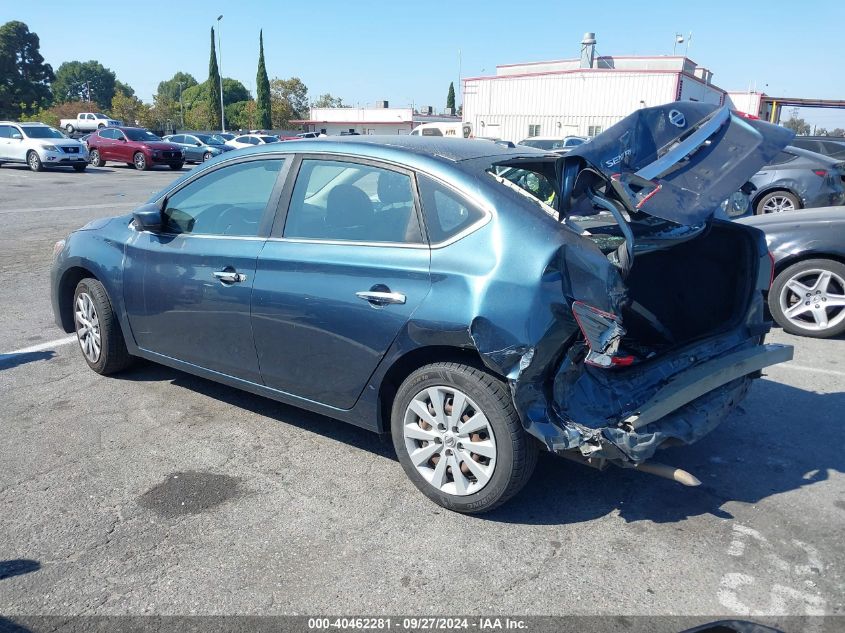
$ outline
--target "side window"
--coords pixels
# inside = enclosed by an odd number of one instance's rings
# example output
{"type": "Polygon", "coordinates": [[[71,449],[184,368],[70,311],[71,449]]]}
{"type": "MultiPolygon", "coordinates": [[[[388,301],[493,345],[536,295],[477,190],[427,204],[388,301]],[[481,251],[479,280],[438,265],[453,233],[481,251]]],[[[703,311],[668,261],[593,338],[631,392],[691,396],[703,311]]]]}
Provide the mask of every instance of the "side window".
{"type": "Polygon", "coordinates": [[[845,143],[841,142],[829,141],[822,141],[821,144],[826,152],[831,156],[842,157],[845,153],[845,143]]]}
{"type": "Polygon", "coordinates": [[[424,175],[420,174],[418,178],[423,211],[430,242],[434,244],[444,241],[456,235],[482,218],[483,213],[462,196],[447,187],[424,175]]]}
{"type": "Polygon", "coordinates": [[[310,239],[395,243],[422,243],[422,235],[415,207],[411,179],[408,175],[381,168],[351,162],[320,160],[304,160],[299,171],[288,212],[284,232],[285,237],[310,239]]]}
{"type": "Polygon", "coordinates": [[[0,138],[10,138],[11,136],[11,132],[12,128],[10,126],[6,125],[0,125],[0,138]]]}
{"type": "Polygon", "coordinates": [[[241,143],[246,143],[248,142],[248,138],[244,136],[241,136],[234,139],[234,142],[241,143]]]}
{"type": "Polygon", "coordinates": [[[97,134],[102,138],[108,139],[112,139],[112,140],[116,138],[115,133],[114,135],[115,130],[107,129],[106,129],[99,131],[97,134]]]}
{"type": "Polygon", "coordinates": [[[215,170],[187,185],[168,198],[165,210],[165,231],[172,233],[187,233],[200,235],[257,236],[261,220],[284,161],[283,159],[268,159],[235,164],[215,170]]]}
{"type": "Polygon", "coordinates": [[[781,151],[776,157],[769,162],[769,165],[777,165],[784,164],[793,160],[797,157],[796,155],[781,151]]]}
{"type": "Polygon", "coordinates": [[[421,132],[421,136],[443,136],[441,130],[435,127],[430,128],[423,128],[421,132]]]}
{"type": "Polygon", "coordinates": [[[170,138],[170,142],[177,144],[182,144],[186,142],[186,137],[182,135],[175,135],[171,137],[170,138]]]}

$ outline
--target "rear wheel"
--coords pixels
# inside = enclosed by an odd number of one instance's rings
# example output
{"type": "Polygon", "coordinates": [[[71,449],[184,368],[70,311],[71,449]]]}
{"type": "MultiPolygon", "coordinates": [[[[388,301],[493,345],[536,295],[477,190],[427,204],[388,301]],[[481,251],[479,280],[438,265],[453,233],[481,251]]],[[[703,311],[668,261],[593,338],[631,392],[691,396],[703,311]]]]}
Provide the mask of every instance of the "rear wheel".
{"type": "Polygon", "coordinates": [[[768,296],[769,309],[776,322],[786,331],[793,334],[817,338],[831,337],[845,332],[845,265],[835,260],[819,259],[812,259],[796,263],[782,271],[775,279],[768,296]]]}
{"type": "Polygon", "coordinates": [[[36,151],[29,151],[27,155],[27,163],[30,169],[35,172],[39,172],[44,170],[43,164],[36,151]]]}
{"type": "Polygon", "coordinates": [[[103,375],[113,374],[124,369],[130,365],[132,358],[128,353],[118,322],[104,287],[100,282],[92,278],[85,278],[77,285],[73,300],[74,323],[78,341],[84,358],[89,367],[96,372],[103,375]]]}
{"type": "Polygon", "coordinates": [[[65,128],[67,133],[71,136],[74,134],[75,130],[74,126],[70,124],[67,124],[65,128]]]}
{"type": "Polygon", "coordinates": [[[107,126],[104,124],[99,124],[98,127],[98,129],[103,129],[107,126]]]}
{"type": "Polygon", "coordinates": [[[90,164],[96,167],[102,167],[107,163],[103,160],[98,149],[92,149],[89,155],[89,160],[90,164]]]}
{"type": "Polygon", "coordinates": [[[456,363],[439,363],[426,366],[412,373],[400,386],[393,404],[391,422],[393,443],[403,469],[420,491],[443,507],[462,513],[479,513],[491,510],[507,501],[523,487],[530,477],[536,464],[538,449],[537,443],[527,435],[513,406],[508,388],[502,381],[476,368],[456,363]]]}
{"type": "Polygon", "coordinates": [[[759,215],[797,210],[801,208],[801,204],[799,198],[790,192],[782,191],[775,191],[765,195],[757,202],[756,209],[756,214],[759,215]]]}
{"type": "Polygon", "coordinates": [[[149,166],[148,162],[145,156],[142,152],[136,152],[133,157],[133,163],[134,167],[138,170],[148,170],[149,166]]]}

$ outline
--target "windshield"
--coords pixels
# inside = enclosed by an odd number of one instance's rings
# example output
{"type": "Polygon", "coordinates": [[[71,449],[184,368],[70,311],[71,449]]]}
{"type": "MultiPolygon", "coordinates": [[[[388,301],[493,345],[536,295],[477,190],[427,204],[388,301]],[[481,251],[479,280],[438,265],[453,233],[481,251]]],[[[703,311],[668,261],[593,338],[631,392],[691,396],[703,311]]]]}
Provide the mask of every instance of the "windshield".
{"type": "Polygon", "coordinates": [[[100,113],[98,113],[93,116],[97,119],[107,119],[109,118],[105,115],[100,113]]]}
{"type": "Polygon", "coordinates": [[[207,145],[220,145],[224,144],[222,140],[212,135],[196,134],[196,138],[201,142],[207,145]]]}
{"type": "Polygon", "coordinates": [[[211,136],[219,141],[223,142],[225,144],[226,141],[231,140],[235,138],[235,136],[230,134],[216,134],[211,136]]]}
{"type": "Polygon", "coordinates": [[[22,126],[22,129],[27,137],[31,138],[46,139],[57,139],[66,138],[66,136],[57,130],[53,128],[45,126],[22,126]]]}
{"type": "Polygon", "coordinates": [[[526,139],[520,142],[520,145],[546,150],[555,150],[565,148],[565,143],[563,139],[526,139]]]}
{"type": "Polygon", "coordinates": [[[150,142],[155,141],[161,141],[161,138],[146,130],[140,129],[130,129],[132,128],[123,130],[128,139],[132,141],[146,141],[150,142]]]}

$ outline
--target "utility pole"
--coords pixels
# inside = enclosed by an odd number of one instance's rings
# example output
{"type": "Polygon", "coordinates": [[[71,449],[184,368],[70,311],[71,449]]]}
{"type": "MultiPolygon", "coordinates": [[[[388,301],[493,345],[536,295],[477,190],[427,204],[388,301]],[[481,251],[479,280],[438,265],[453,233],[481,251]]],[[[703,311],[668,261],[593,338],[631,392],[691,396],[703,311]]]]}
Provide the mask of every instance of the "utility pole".
{"type": "Polygon", "coordinates": [[[179,92],[180,114],[180,129],[184,129],[184,116],[183,109],[182,92],[182,88],[185,82],[178,82],[180,93],[179,92]]]}
{"type": "Polygon", "coordinates": [[[220,28],[221,30],[220,22],[224,16],[222,14],[217,17],[218,29],[217,28],[218,41],[218,70],[220,77],[220,92],[221,114],[221,131],[225,133],[225,114],[224,109],[223,86],[222,57],[222,49],[220,28]]]}

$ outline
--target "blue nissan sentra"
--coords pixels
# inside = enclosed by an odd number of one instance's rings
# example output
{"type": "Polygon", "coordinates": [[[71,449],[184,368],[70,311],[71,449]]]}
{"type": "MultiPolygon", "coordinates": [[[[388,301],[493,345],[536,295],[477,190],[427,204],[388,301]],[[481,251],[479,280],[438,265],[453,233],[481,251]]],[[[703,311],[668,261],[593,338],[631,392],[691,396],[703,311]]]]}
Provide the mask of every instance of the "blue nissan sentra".
{"type": "Polygon", "coordinates": [[[566,156],[484,140],[402,136],[307,140],[259,147],[216,157],[180,178],[130,215],[94,221],[55,245],[51,297],[58,325],[77,334],[84,361],[103,376],[125,370],[137,356],[391,436],[401,464],[412,482],[433,501],[456,512],[477,513],[497,507],[518,492],[531,475],[540,449],[601,468],[611,464],[650,472],[693,486],[694,475],[652,459],[661,447],[695,442],[716,427],[742,398],[763,367],[791,359],[791,347],[763,344],[769,325],[762,307],[773,269],[761,231],[713,218],[720,205],[790,140],[789,131],[737,117],[726,108],[681,102],[638,111],[566,156]]]}

